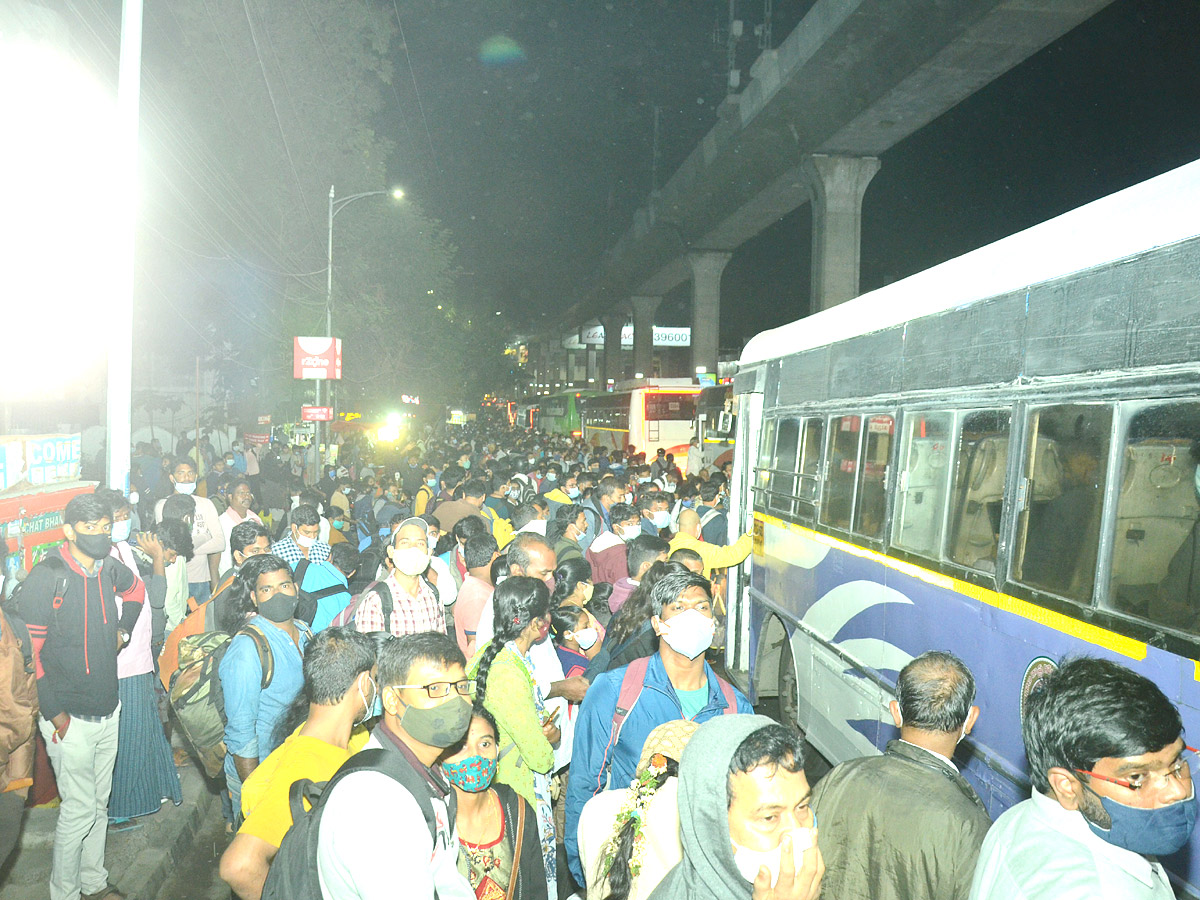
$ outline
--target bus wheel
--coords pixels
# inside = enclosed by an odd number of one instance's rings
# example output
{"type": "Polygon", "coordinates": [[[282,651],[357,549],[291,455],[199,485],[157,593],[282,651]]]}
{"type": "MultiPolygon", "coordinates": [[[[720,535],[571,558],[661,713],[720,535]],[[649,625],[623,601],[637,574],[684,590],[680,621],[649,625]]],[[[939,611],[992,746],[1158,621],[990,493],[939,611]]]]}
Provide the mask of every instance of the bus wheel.
{"type": "Polygon", "coordinates": [[[799,719],[798,681],[796,675],[792,647],[789,639],[785,637],[779,656],[778,689],[778,698],[780,719],[782,723],[803,733],[804,729],[799,719]]]}

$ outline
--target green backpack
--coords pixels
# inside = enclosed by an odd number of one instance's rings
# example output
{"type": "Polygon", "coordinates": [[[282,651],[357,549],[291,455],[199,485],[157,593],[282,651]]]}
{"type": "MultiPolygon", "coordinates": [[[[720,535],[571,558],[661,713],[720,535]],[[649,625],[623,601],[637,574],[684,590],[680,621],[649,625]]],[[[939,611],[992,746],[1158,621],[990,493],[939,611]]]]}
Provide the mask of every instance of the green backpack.
{"type": "MultiPolygon", "coordinates": [[[[224,738],[226,719],[219,667],[232,639],[225,631],[211,631],[187,636],[179,642],[179,665],[170,678],[168,698],[182,731],[208,776],[215,779],[222,775],[226,749],[224,738]]],[[[262,671],[261,689],[265,690],[273,679],[273,657],[265,635],[255,626],[247,624],[237,633],[249,636],[255,643],[262,671]]]]}

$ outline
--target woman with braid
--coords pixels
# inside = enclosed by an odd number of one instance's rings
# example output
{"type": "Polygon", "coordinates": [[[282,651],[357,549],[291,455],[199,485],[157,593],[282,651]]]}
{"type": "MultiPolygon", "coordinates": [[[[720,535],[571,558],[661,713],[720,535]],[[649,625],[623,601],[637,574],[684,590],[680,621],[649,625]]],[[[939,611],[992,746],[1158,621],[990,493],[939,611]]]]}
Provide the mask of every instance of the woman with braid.
{"type": "Polygon", "coordinates": [[[550,597],[545,582],[526,576],[512,576],[496,587],[494,598],[494,637],[477,654],[469,667],[468,676],[476,680],[476,703],[485,707],[494,717],[498,726],[499,754],[496,781],[508,785],[529,802],[535,812],[541,841],[550,897],[556,897],[556,847],[549,777],[554,765],[554,745],[561,738],[556,722],[547,715],[543,698],[534,679],[529,650],[534,643],[546,639],[550,625],[550,597]]]}

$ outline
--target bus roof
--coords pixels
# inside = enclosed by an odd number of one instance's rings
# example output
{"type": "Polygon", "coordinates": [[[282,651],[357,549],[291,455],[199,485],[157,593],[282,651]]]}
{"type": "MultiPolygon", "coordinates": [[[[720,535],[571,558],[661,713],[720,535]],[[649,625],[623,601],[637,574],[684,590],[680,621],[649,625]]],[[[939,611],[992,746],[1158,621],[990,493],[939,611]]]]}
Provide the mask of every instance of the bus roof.
{"type": "Polygon", "coordinates": [[[739,365],[745,366],[821,346],[969,304],[1200,235],[1200,161],[1195,161],[888,285],[831,308],[755,336],[746,344],[739,365]]]}

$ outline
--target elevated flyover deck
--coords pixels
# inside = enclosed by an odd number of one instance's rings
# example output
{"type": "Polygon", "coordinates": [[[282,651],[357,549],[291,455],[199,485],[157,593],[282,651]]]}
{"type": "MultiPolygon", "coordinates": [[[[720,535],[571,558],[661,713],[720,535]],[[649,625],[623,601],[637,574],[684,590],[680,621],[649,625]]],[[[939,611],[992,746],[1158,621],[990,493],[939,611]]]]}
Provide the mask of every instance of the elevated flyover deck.
{"type": "MultiPolygon", "coordinates": [[[[633,297],[659,297],[690,279],[720,276],[721,256],[697,266],[697,252],[727,254],[803,203],[816,200],[814,242],[825,239],[829,246],[814,246],[814,268],[830,266],[815,305],[828,306],[857,294],[858,211],[862,193],[878,165],[875,158],[1106,6],[1107,0],[819,0],[781,45],[760,55],[745,89],[722,102],[717,122],[660,191],[653,194],[580,292],[566,324],[577,324],[633,297]],[[838,169],[823,165],[826,158],[866,161],[864,167],[838,169]]],[[[697,308],[693,348],[698,357],[715,354],[715,323],[702,325],[697,308]]]]}

